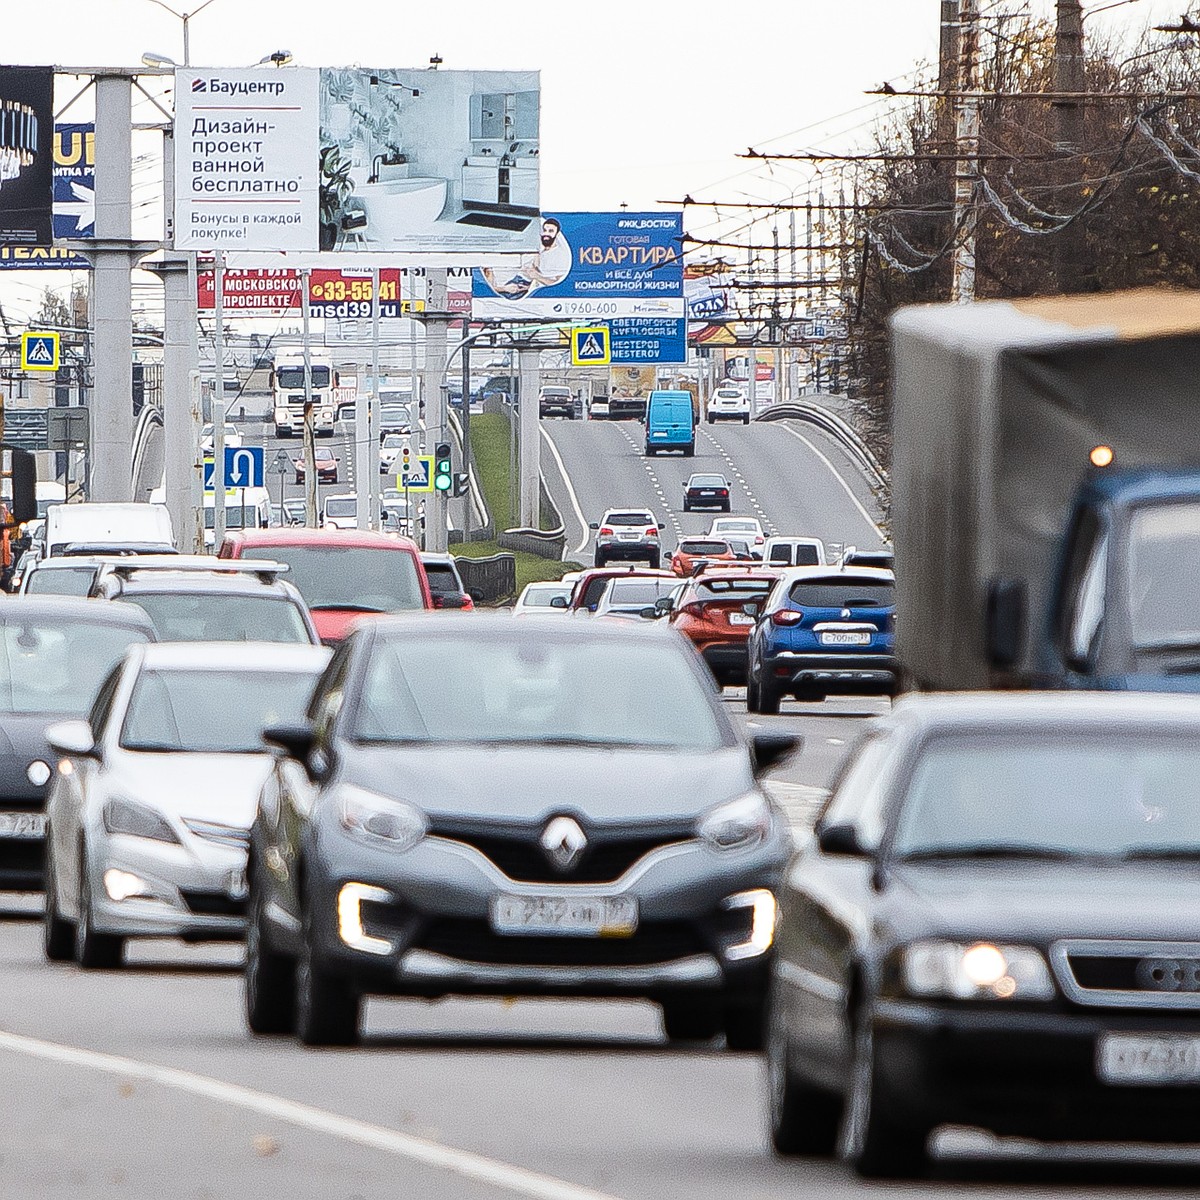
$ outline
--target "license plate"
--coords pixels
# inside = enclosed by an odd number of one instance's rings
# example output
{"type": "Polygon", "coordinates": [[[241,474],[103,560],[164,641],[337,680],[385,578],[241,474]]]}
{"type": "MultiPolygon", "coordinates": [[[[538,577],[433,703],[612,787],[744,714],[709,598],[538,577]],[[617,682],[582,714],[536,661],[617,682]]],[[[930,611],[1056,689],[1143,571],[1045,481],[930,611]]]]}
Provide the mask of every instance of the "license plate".
{"type": "Polygon", "coordinates": [[[715,492],[711,490],[701,490],[698,494],[702,497],[711,497],[715,496],[715,492]]]}
{"type": "Polygon", "coordinates": [[[870,645],[870,634],[865,632],[838,632],[824,632],[819,635],[820,643],[827,646],[859,646],[870,645]]]}
{"type": "Polygon", "coordinates": [[[632,541],[637,539],[639,535],[635,533],[621,533],[618,535],[620,540],[632,541]]]}
{"type": "Polygon", "coordinates": [[[1200,1085],[1200,1036],[1186,1035],[1130,1035],[1109,1033],[1099,1036],[1096,1052],[1096,1069],[1098,1078],[1105,1083],[1116,1085],[1181,1084],[1200,1085]]]}
{"type": "Polygon", "coordinates": [[[729,615],[729,624],[739,626],[751,626],[755,624],[755,620],[752,616],[741,613],[733,613],[729,615]]]}
{"type": "Polygon", "coordinates": [[[515,935],[566,935],[600,937],[629,937],[635,932],[638,920],[637,903],[634,897],[576,897],[499,895],[493,898],[491,906],[491,926],[496,933],[515,935]]]}
{"type": "Polygon", "coordinates": [[[29,839],[43,838],[45,834],[46,818],[44,813],[36,812],[0,813],[0,838],[29,839]]]}

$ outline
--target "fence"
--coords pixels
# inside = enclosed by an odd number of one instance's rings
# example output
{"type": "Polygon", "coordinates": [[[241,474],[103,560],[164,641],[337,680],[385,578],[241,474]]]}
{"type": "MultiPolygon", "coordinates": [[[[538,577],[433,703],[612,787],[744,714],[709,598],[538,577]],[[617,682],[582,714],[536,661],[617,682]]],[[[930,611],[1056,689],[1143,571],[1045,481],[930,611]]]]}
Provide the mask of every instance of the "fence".
{"type": "Polygon", "coordinates": [[[463,579],[464,585],[468,592],[478,597],[482,603],[492,603],[508,598],[516,591],[516,560],[512,554],[500,553],[487,558],[477,559],[456,556],[455,563],[463,579]]]}

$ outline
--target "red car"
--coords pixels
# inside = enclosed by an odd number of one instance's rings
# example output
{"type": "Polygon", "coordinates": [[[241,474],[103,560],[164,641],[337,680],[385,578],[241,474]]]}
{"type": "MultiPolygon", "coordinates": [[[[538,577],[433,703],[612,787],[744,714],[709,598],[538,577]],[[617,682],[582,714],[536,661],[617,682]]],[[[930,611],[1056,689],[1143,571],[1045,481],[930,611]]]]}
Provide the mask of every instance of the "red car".
{"type": "Polygon", "coordinates": [[[335,644],[345,637],[354,621],[362,616],[434,609],[434,604],[418,546],[409,539],[367,531],[283,527],[230,532],[222,544],[218,557],[235,559],[256,558],[287,563],[291,569],[282,578],[296,586],[307,604],[322,643],[335,644]]]}
{"type": "MultiPolygon", "coordinates": [[[[331,483],[335,484],[339,482],[339,469],[340,459],[327,447],[318,447],[315,451],[315,455],[318,483],[331,483]]],[[[305,458],[302,454],[294,460],[295,474],[295,482],[298,486],[304,483],[306,472],[305,458]]]]}
{"type": "Polygon", "coordinates": [[[670,576],[672,572],[630,565],[621,566],[606,566],[583,571],[577,581],[570,597],[563,605],[553,604],[555,608],[566,607],[569,615],[582,611],[590,613],[595,611],[597,604],[609,581],[615,577],[646,576],[657,577],[670,576]]]}
{"type": "Polygon", "coordinates": [[[737,569],[729,570],[714,566],[689,581],[678,598],[669,618],[671,624],[691,640],[721,687],[744,684],[747,676],[747,642],[756,618],[743,610],[750,602],[762,602],[780,575],[779,571],[737,569]]]}
{"type": "Polygon", "coordinates": [[[452,555],[423,552],[421,558],[430,586],[434,609],[459,609],[465,611],[474,611],[475,598],[467,591],[458,568],[452,555]]]}
{"type": "Polygon", "coordinates": [[[671,570],[676,576],[689,577],[700,563],[721,561],[736,562],[736,555],[729,543],[717,538],[701,536],[684,538],[680,542],[670,561],[671,570]]]}

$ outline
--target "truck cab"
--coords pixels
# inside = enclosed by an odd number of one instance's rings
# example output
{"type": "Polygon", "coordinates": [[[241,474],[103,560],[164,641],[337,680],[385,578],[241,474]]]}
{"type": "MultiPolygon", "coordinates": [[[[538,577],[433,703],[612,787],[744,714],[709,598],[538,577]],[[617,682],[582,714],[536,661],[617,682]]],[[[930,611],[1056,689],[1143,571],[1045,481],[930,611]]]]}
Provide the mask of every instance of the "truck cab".
{"type": "MultiPolygon", "coordinates": [[[[273,360],[270,378],[272,390],[275,437],[302,435],[304,427],[306,391],[305,356],[301,349],[290,348],[278,351],[273,360]]],[[[335,425],[335,391],[340,383],[329,354],[312,350],[308,356],[311,378],[314,431],[319,435],[333,437],[335,425]]]]}

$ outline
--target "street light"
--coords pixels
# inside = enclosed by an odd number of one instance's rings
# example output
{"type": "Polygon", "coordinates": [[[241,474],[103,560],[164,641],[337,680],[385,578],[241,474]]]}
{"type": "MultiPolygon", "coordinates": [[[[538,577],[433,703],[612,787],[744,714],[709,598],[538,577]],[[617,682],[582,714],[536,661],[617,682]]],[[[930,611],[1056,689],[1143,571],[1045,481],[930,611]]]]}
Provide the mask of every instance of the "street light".
{"type": "Polygon", "coordinates": [[[277,50],[259,60],[255,65],[262,65],[271,63],[278,67],[282,67],[288,64],[293,60],[293,56],[291,52],[287,50],[277,50]]]}
{"type": "Polygon", "coordinates": [[[178,65],[175,60],[168,56],[152,52],[144,52],[141,57],[142,64],[148,67],[155,68],[173,68],[178,65]]]}
{"type": "Polygon", "coordinates": [[[148,0],[170,13],[182,22],[183,34],[184,66],[190,66],[190,50],[189,23],[190,19],[208,7],[215,0],[206,0],[190,12],[180,12],[176,10],[162,0],[148,0]]]}

